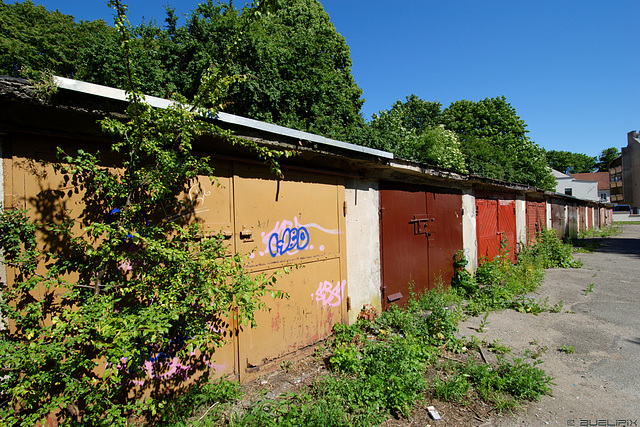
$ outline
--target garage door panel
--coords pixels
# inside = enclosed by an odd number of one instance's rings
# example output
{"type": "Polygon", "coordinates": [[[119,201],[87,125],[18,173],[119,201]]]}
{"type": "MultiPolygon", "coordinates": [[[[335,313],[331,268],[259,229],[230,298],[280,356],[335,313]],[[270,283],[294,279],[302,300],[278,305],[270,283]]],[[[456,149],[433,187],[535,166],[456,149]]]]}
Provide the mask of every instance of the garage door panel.
{"type": "Polygon", "coordinates": [[[265,268],[275,263],[285,264],[313,258],[322,258],[338,256],[341,251],[341,200],[344,200],[344,189],[339,184],[339,178],[330,176],[321,178],[304,172],[285,171],[285,179],[279,181],[264,167],[242,164],[237,166],[234,186],[236,209],[236,242],[238,251],[250,255],[249,265],[253,268],[265,268]]]}
{"type": "Polygon", "coordinates": [[[255,312],[257,328],[253,329],[243,327],[240,337],[240,369],[245,373],[255,371],[272,360],[284,356],[328,337],[331,333],[334,324],[340,322],[346,312],[347,283],[342,273],[340,258],[306,263],[303,268],[295,270],[277,279],[277,288],[287,293],[289,298],[275,299],[268,295],[262,301],[269,307],[268,311],[255,312]]]}

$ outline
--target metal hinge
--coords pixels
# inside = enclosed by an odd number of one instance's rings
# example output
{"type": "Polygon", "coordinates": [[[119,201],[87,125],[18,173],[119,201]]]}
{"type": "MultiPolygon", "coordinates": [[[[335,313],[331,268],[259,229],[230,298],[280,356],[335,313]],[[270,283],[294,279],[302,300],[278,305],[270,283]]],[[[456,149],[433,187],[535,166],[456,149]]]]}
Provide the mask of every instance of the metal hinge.
{"type": "Polygon", "coordinates": [[[343,203],[343,213],[346,218],[347,215],[347,210],[348,212],[347,203],[345,200],[343,203]]]}

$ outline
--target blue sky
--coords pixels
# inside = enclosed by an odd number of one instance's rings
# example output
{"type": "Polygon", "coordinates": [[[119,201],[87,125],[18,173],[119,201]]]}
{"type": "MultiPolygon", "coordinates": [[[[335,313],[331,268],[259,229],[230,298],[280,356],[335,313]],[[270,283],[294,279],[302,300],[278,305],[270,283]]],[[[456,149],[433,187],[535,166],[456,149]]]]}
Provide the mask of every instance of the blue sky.
{"type": "MultiPolygon", "coordinates": [[[[322,4],[336,27],[350,45],[353,62],[352,72],[366,99],[363,109],[365,119],[413,93],[423,99],[442,103],[444,107],[459,99],[477,100],[504,95],[528,126],[530,138],[547,150],[564,150],[596,156],[605,148],[626,146],[626,132],[640,129],[638,106],[640,101],[639,58],[640,1],[553,0],[549,1],[490,0],[404,1],[323,0],[322,4]]],[[[103,19],[111,24],[113,13],[101,0],[33,0],[37,4],[84,20],[103,19]]],[[[197,0],[166,1],[124,0],[129,6],[131,23],[154,18],[161,24],[164,18],[164,4],[170,4],[179,14],[186,14],[196,7],[197,0]]],[[[237,0],[237,8],[245,3],[237,0]]]]}

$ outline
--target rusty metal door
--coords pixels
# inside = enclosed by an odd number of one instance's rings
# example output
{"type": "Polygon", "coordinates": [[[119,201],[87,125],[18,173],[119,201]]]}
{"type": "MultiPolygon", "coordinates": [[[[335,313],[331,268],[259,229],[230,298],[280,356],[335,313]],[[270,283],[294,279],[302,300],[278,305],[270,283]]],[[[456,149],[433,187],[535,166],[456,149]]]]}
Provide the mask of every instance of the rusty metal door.
{"type": "Polygon", "coordinates": [[[526,200],[527,232],[527,238],[528,244],[533,244],[535,241],[535,237],[537,233],[546,228],[546,205],[544,201],[526,200]]]}
{"type": "Polygon", "coordinates": [[[553,201],[551,206],[552,224],[552,228],[556,230],[558,238],[563,239],[566,233],[565,214],[565,206],[557,201],[553,201]]]}
{"type": "Polygon", "coordinates": [[[455,254],[463,248],[462,213],[462,194],[450,191],[434,189],[426,193],[427,199],[427,213],[430,220],[428,242],[429,272],[429,290],[440,280],[444,286],[449,286],[454,273],[452,260],[455,254]]]}
{"type": "Polygon", "coordinates": [[[413,286],[413,292],[427,291],[429,280],[428,247],[428,232],[429,220],[427,213],[426,193],[419,187],[405,186],[401,189],[394,185],[381,183],[380,200],[380,221],[382,276],[382,308],[387,309],[392,303],[402,306],[408,301],[409,293],[409,286],[413,286]]]}
{"type": "Polygon", "coordinates": [[[587,223],[586,212],[586,207],[584,206],[579,206],[578,209],[579,226],[578,231],[582,232],[587,229],[586,228],[587,223]]]}
{"type": "Polygon", "coordinates": [[[248,378],[262,371],[271,369],[275,359],[288,355],[328,337],[335,323],[347,321],[347,297],[345,237],[344,185],[340,177],[288,170],[284,170],[284,179],[277,181],[265,166],[234,162],[235,241],[238,252],[249,255],[248,266],[255,274],[273,274],[278,268],[293,265],[302,267],[280,277],[276,288],[289,294],[289,299],[274,299],[269,295],[263,300],[271,310],[255,313],[257,328],[242,328],[239,335],[239,362],[241,378],[248,378]]]}
{"type": "Polygon", "coordinates": [[[567,223],[566,236],[573,238],[576,238],[578,234],[578,220],[579,222],[578,213],[578,207],[573,205],[568,207],[568,219],[567,223]]]}
{"type": "Polygon", "coordinates": [[[392,304],[403,306],[408,300],[410,289],[417,293],[427,291],[440,282],[448,287],[453,273],[453,255],[463,247],[462,232],[462,194],[452,190],[395,183],[382,182],[380,189],[380,222],[382,273],[382,305],[384,310],[392,304]]]}
{"type": "Polygon", "coordinates": [[[588,207],[587,210],[587,225],[588,229],[593,229],[594,227],[594,208],[592,207],[588,207]]]}
{"type": "Polygon", "coordinates": [[[491,259],[500,254],[502,240],[504,240],[507,248],[507,257],[515,262],[516,234],[515,205],[515,199],[509,197],[504,195],[486,195],[479,193],[476,196],[476,222],[478,249],[478,259],[486,258],[491,259]]]}

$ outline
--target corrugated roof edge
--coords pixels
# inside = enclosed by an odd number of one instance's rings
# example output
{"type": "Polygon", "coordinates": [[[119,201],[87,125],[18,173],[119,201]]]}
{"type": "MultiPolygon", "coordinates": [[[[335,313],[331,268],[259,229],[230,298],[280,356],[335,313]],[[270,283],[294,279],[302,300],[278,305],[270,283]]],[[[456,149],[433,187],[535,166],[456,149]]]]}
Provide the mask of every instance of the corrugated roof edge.
{"type": "MultiPolygon", "coordinates": [[[[393,159],[394,155],[388,152],[344,142],[328,138],[318,135],[260,121],[231,114],[220,112],[213,118],[223,123],[247,127],[253,129],[273,134],[311,142],[388,159],[393,159]]],[[[126,91],[119,89],[62,77],[54,76],[54,82],[59,88],[107,98],[115,100],[124,101],[128,101],[126,91]]],[[[157,108],[167,108],[174,104],[174,101],[152,96],[145,95],[145,101],[150,105],[157,108]]]]}

